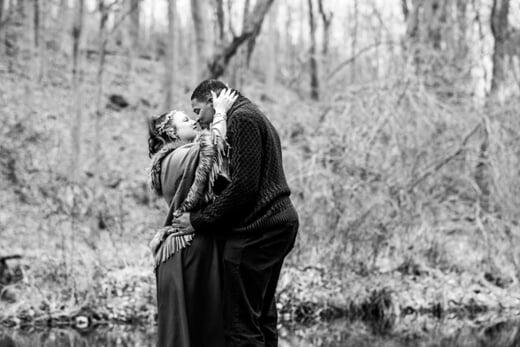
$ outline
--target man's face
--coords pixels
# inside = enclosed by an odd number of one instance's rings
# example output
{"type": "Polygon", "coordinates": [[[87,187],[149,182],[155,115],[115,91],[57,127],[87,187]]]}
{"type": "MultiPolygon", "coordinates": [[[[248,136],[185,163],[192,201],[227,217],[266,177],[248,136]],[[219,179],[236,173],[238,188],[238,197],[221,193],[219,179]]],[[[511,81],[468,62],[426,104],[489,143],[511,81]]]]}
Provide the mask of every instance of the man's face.
{"type": "Polygon", "coordinates": [[[213,120],[213,116],[215,112],[213,107],[211,97],[208,101],[204,101],[197,99],[193,99],[191,100],[193,112],[198,116],[198,121],[202,128],[208,128],[213,120]]]}

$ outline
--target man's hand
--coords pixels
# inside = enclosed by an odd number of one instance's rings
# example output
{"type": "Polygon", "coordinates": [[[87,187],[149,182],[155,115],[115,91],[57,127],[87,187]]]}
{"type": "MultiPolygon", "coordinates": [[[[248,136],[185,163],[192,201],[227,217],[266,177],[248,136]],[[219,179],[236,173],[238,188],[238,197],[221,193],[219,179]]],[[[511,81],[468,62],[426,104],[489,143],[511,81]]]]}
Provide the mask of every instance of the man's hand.
{"type": "Polygon", "coordinates": [[[190,214],[188,213],[183,213],[183,214],[173,220],[171,226],[176,229],[183,232],[193,232],[194,230],[193,226],[191,225],[190,218],[190,214]]]}
{"type": "Polygon", "coordinates": [[[149,244],[149,247],[154,255],[157,251],[159,247],[164,240],[167,235],[167,230],[168,232],[169,227],[163,227],[158,230],[155,233],[152,239],[149,244]]]}

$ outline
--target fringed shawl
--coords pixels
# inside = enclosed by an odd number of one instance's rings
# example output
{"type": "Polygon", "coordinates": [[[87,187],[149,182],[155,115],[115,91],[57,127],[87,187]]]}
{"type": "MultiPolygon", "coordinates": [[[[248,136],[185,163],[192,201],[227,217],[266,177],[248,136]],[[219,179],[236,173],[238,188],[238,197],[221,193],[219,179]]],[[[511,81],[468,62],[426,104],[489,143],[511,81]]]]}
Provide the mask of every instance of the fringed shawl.
{"type": "Polygon", "coordinates": [[[156,268],[180,250],[188,246],[195,235],[193,231],[177,232],[172,228],[168,228],[174,219],[183,213],[195,210],[210,202],[215,196],[214,186],[218,177],[229,180],[226,152],[227,147],[224,139],[209,130],[203,130],[195,142],[181,146],[167,145],[154,156],[150,172],[151,186],[154,191],[165,198],[170,207],[165,223],[165,227],[157,232],[151,243],[156,268]]]}

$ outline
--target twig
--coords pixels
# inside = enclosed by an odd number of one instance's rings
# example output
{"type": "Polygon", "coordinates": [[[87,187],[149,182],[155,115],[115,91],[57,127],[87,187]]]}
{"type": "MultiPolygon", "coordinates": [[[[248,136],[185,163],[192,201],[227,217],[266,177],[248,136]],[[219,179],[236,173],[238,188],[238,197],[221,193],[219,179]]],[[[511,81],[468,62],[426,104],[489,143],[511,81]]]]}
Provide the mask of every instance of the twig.
{"type": "Polygon", "coordinates": [[[370,50],[377,47],[382,44],[392,45],[395,43],[392,41],[388,41],[384,42],[380,41],[377,41],[361,49],[352,56],[341,63],[328,74],[327,79],[331,78],[345,67],[353,62],[360,56],[370,50]]]}
{"type": "Polygon", "coordinates": [[[510,61],[513,63],[511,67],[513,77],[516,83],[520,90],[520,79],[518,75],[513,61],[510,61]]]}
{"type": "Polygon", "coordinates": [[[6,14],[6,16],[4,20],[2,21],[0,21],[0,28],[2,28],[9,22],[10,22],[12,16],[14,12],[13,6],[10,6],[9,10],[6,14]]]}
{"type": "Polygon", "coordinates": [[[4,262],[11,259],[21,259],[22,257],[22,256],[18,254],[14,254],[16,255],[2,256],[0,258],[0,263],[4,262]]]}
{"type": "Polygon", "coordinates": [[[439,170],[453,159],[463,152],[467,143],[473,134],[474,135],[477,131],[482,125],[482,123],[478,123],[465,137],[457,149],[451,154],[446,157],[431,168],[423,173],[410,184],[407,190],[410,192],[420,183],[432,174],[439,170]]]}
{"type": "Polygon", "coordinates": [[[139,4],[142,0],[139,1],[134,3],[133,3],[132,7],[127,11],[123,14],[122,14],[118,20],[114,22],[114,24],[110,31],[108,36],[112,34],[124,21],[127,16],[128,16],[138,8],[139,4]]]}
{"type": "MultiPolygon", "coordinates": [[[[377,137],[390,118],[393,114],[393,112],[389,112],[386,116],[375,129],[372,135],[369,140],[368,144],[368,148],[365,157],[365,168],[369,169],[368,168],[371,152],[373,146],[377,137]]],[[[407,79],[406,83],[396,102],[396,108],[398,107],[403,99],[410,84],[410,80],[407,79]]]]}

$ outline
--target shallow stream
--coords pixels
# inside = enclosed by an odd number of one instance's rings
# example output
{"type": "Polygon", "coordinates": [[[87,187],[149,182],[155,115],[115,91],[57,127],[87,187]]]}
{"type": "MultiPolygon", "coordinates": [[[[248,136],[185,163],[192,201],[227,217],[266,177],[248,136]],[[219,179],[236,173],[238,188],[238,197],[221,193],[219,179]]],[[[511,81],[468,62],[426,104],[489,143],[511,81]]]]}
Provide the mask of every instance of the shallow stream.
{"type": "MultiPolygon", "coordinates": [[[[427,317],[409,317],[393,327],[382,327],[357,321],[339,320],[307,326],[300,325],[286,326],[279,326],[280,338],[279,347],[320,346],[324,347],[347,346],[363,347],[368,346],[388,346],[392,347],[417,346],[520,346],[520,320],[510,320],[502,321],[496,316],[493,323],[476,320],[463,320],[445,318],[440,320],[427,317]]],[[[148,347],[155,346],[155,330],[129,326],[112,326],[110,327],[99,327],[92,331],[80,331],[68,328],[64,329],[54,328],[45,330],[37,329],[11,329],[0,326],[0,347],[55,347],[130,346],[148,347]]]]}

